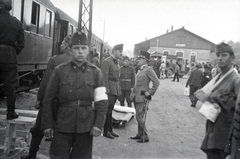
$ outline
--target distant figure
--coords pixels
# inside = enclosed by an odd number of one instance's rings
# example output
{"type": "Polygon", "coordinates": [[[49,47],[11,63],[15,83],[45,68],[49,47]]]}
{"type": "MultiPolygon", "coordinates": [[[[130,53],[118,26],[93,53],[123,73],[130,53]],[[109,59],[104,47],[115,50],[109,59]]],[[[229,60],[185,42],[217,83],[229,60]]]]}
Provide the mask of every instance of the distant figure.
{"type": "Polygon", "coordinates": [[[194,94],[197,90],[201,88],[201,78],[203,74],[202,70],[200,70],[200,64],[197,64],[194,69],[190,72],[190,75],[187,81],[186,86],[186,87],[190,86],[190,93],[189,97],[191,102],[191,107],[196,107],[197,101],[198,100],[194,94]]]}
{"type": "Polygon", "coordinates": [[[160,75],[160,79],[164,79],[165,77],[164,76],[166,68],[166,65],[163,60],[162,62],[159,69],[160,75]]]}
{"type": "Polygon", "coordinates": [[[175,78],[177,78],[177,82],[179,82],[179,78],[180,66],[179,68],[177,61],[175,67],[175,72],[174,77],[172,81],[174,82],[175,80],[175,78]]]}
{"type": "Polygon", "coordinates": [[[0,0],[0,76],[1,74],[0,79],[2,81],[3,85],[3,92],[7,99],[7,115],[6,119],[9,120],[13,119],[18,118],[18,114],[15,111],[15,99],[16,101],[15,92],[15,87],[19,87],[18,71],[17,66],[18,62],[17,55],[21,52],[24,47],[24,31],[22,23],[16,18],[10,15],[9,11],[12,9],[12,1],[10,0],[0,0]]]}
{"type": "Polygon", "coordinates": [[[139,143],[144,143],[149,141],[149,137],[147,133],[146,124],[146,117],[148,109],[148,104],[151,99],[151,98],[155,93],[159,85],[159,80],[157,76],[154,71],[148,64],[150,58],[150,54],[149,53],[144,51],[140,51],[140,55],[138,56],[137,63],[138,67],[139,65],[139,70],[137,75],[136,78],[136,83],[134,88],[131,94],[131,98],[133,101],[135,106],[136,112],[136,118],[138,122],[138,131],[136,135],[131,137],[131,139],[135,140],[139,143]],[[150,86],[150,81],[152,84],[151,88],[150,86]]]}
{"type": "Polygon", "coordinates": [[[123,62],[123,66],[121,67],[120,76],[120,85],[122,94],[119,97],[120,105],[123,106],[124,106],[125,100],[126,99],[128,107],[132,107],[132,102],[130,98],[130,94],[133,89],[133,88],[135,84],[135,73],[134,68],[129,65],[129,58],[126,56],[124,56],[122,60],[123,62]]]}
{"type": "Polygon", "coordinates": [[[93,59],[92,57],[91,63],[95,65],[99,68],[100,68],[99,58],[99,54],[96,52],[97,53],[93,54],[93,59]]]}
{"type": "Polygon", "coordinates": [[[201,86],[203,87],[212,79],[212,75],[210,71],[210,69],[208,64],[205,64],[204,66],[204,70],[203,74],[201,78],[201,86]]]}
{"type": "Polygon", "coordinates": [[[103,62],[101,66],[102,74],[103,72],[104,82],[107,90],[108,102],[108,110],[106,116],[106,120],[104,126],[103,136],[112,139],[114,139],[114,137],[119,137],[119,135],[113,132],[112,125],[112,112],[114,108],[114,106],[118,97],[121,93],[121,90],[119,81],[120,75],[120,71],[119,60],[122,58],[123,44],[118,44],[113,47],[111,56],[107,58],[103,62]]]}

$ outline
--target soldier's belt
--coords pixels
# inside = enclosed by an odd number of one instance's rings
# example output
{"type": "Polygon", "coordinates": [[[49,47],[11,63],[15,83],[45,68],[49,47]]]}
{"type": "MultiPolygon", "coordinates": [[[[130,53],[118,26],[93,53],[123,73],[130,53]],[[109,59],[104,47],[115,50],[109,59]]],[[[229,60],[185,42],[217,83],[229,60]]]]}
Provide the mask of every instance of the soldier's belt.
{"type": "Polygon", "coordinates": [[[75,100],[77,101],[72,101],[61,103],[58,105],[61,107],[67,107],[65,106],[69,107],[74,106],[72,107],[76,106],[75,107],[77,106],[82,107],[88,106],[92,106],[93,102],[93,100],[75,100]]]}
{"type": "Polygon", "coordinates": [[[131,82],[131,79],[120,79],[120,81],[126,81],[131,82]]]}
{"type": "Polygon", "coordinates": [[[107,78],[111,81],[118,82],[120,80],[117,78],[107,78]]]}

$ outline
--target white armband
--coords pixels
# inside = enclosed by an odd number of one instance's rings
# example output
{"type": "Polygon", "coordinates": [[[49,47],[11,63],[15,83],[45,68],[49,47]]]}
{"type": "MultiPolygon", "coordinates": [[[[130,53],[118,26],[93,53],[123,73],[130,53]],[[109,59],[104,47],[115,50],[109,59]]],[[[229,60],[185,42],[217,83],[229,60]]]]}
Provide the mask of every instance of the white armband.
{"type": "Polygon", "coordinates": [[[94,102],[97,102],[103,100],[108,100],[108,98],[106,92],[106,88],[104,87],[98,87],[94,89],[94,102]]]}

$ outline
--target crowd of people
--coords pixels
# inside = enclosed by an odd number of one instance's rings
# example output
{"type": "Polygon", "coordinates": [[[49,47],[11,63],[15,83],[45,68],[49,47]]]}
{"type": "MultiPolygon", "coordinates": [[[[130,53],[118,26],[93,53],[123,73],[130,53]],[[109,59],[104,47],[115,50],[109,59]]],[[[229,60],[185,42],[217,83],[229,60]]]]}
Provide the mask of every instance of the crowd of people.
{"type": "MultiPolygon", "coordinates": [[[[49,153],[51,159],[84,158],[92,158],[93,141],[93,137],[98,137],[103,133],[104,137],[112,139],[120,136],[112,129],[112,111],[117,100],[119,100],[121,106],[125,106],[125,99],[127,107],[133,107],[132,102],[136,111],[136,119],[138,123],[138,129],[136,135],[129,137],[139,143],[145,143],[150,141],[145,122],[148,109],[148,103],[159,87],[159,79],[164,79],[166,74],[166,64],[158,58],[157,62],[154,65],[149,53],[145,51],[140,51],[139,55],[135,60],[122,55],[123,51],[123,44],[119,44],[114,46],[110,55],[100,62],[97,54],[93,54],[91,61],[88,61],[89,53],[88,41],[86,35],[81,32],[77,32],[72,35],[67,35],[63,40],[59,54],[51,58],[49,62],[37,95],[37,101],[35,107],[39,110],[35,125],[31,128],[32,138],[28,156],[23,157],[26,159],[35,159],[41,142],[45,135],[51,142],[49,153]]],[[[186,85],[190,87],[190,96],[191,106],[195,107],[198,100],[202,101],[203,105],[207,102],[221,110],[214,122],[209,120],[206,123],[206,133],[200,149],[207,154],[207,159],[240,159],[240,78],[238,66],[233,62],[235,57],[232,47],[225,43],[221,43],[216,46],[217,66],[213,67],[209,63],[192,65],[186,85]]],[[[6,120],[18,119],[18,115],[15,111],[15,88],[18,84],[17,69],[17,56],[24,47],[24,32],[21,22],[14,18],[9,13],[11,7],[11,3],[0,3],[0,71],[3,83],[4,91],[7,97],[7,113],[6,120]],[[7,31],[10,35],[5,34],[7,31]]],[[[179,82],[179,67],[176,62],[173,81],[179,82]]]]}

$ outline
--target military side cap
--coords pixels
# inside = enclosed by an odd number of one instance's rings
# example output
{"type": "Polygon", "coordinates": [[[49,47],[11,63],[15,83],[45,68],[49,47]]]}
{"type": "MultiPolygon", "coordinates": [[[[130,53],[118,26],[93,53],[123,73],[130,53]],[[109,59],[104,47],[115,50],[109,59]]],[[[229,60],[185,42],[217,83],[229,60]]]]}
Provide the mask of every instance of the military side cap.
{"type": "Polygon", "coordinates": [[[231,46],[223,42],[219,44],[216,46],[216,53],[221,53],[226,52],[234,54],[233,50],[231,46]]]}
{"type": "Polygon", "coordinates": [[[85,33],[79,32],[75,32],[71,38],[70,43],[70,45],[87,45],[87,38],[85,33]]]}
{"type": "Polygon", "coordinates": [[[143,58],[147,60],[151,59],[150,58],[150,53],[149,53],[145,51],[143,51],[141,50],[139,55],[138,58],[143,58]]]}
{"type": "Polygon", "coordinates": [[[121,44],[117,44],[119,45],[115,45],[112,50],[123,50],[123,46],[125,45],[121,44]]]}

